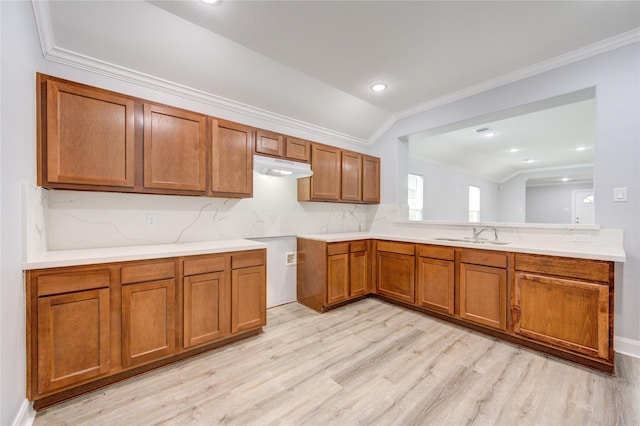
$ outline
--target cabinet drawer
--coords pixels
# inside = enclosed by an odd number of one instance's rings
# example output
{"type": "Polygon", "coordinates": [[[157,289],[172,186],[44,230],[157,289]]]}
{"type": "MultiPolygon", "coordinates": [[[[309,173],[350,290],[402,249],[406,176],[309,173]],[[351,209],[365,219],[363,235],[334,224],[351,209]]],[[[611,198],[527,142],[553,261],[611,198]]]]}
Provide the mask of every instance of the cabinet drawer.
{"type": "Polygon", "coordinates": [[[124,284],[174,278],[176,274],[175,271],[175,261],[169,261],[167,262],[147,263],[123,266],[121,269],[121,283],[124,284]]]}
{"type": "Polygon", "coordinates": [[[72,272],[66,273],[57,273],[49,275],[41,275],[37,277],[37,296],[43,296],[74,292],[85,290],[95,289],[109,287],[110,283],[110,273],[109,269],[100,269],[100,270],[72,272]]]}
{"type": "Polygon", "coordinates": [[[376,247],[377,251],[381,251],[401,254],[414,255],[415,251],[415,245],[410,243],[403,243],[384,241],[378,241],[376,247]]]}
{"type": "Polygon", "coordinates": [[[344,243],[336,243],[328,244],[327,247],[327,255],[331,255],[344,254],[349,252],[349,244],[351,243],[346,242],[344,243]]]}
{"type": "Polygon", "coordinates": [[[503,268],[507,268],[507,255],[503,253],[499,253],[482,250],[463,250],[461,254],[460,262],[465,263],[503,268]]]}
{"type": "Polygon", "coordinates": [[[453,248],[449,247],[436,246],[428,245],[421,245],[417,247],[418,255],[421,257],[425,257],[437,259],[448,260],[454,260],[455,252],[453,248]]]}
{"type": "Polygon", "coordinates": [[[226,259],[224,255],[218,256],[210,256],[199,258],[188,258],[183,261],[183,267],[184,275],[187,276],[211,272],[223,271],[225,269],[226,259]]]}
{"type": "Polygon", "coordinates": [[[515,257],[515,270],[568,277],[580,279],[598,281],[607,283],[610,281],[611,263],[606,261],[601,261],[569,258],[516,254],[515,257]]]}
{"type": "Polygon", "coordinates": [[[232,255],[232,269],[244,268],[247,267],[264,265],[265,261],[265,254],[264,250],[254,250],[256,251],[244,252],[232,255]]]}
{"type": "Polygon", "coordinates": [[[354,241],[350,243],[350,250],[351,252],[355,252],[366,251],[367,249],[367,241],[363,240],[361,241],[354,241]]]}

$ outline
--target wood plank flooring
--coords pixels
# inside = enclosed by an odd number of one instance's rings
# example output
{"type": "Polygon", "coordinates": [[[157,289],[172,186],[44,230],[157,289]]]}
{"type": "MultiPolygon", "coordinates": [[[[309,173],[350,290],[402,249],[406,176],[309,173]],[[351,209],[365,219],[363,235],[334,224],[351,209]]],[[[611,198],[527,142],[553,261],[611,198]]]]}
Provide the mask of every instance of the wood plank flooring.
{"type": "Polygon", "coordinates": [[[210,425],[219,424],[242,425],[467,425],[640,425],[640,360],[617,354],[617,377],[613,377],[540,354],[374,299],[367,299],[321,315],[296,303],[270,309],[265,333],[180,363],[110,387],[38,413],[33,425],[210,425]]]}

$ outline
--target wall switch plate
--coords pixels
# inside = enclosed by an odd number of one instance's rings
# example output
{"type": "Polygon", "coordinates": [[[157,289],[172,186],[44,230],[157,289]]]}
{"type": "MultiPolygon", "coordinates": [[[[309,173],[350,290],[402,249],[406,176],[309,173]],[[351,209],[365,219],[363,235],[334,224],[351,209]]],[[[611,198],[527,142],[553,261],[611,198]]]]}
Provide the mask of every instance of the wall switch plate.
{"type": "Polygon", "coordinates": [[[294,252],[288,252],[287,254],[286,252],[286,257],[285,264],[288,265],[295,265],[296,263],[296,253],[294,252]]]}
{"type": "Polygon", "coordinates": [[[620,188],[614,188],[614,202],[626,202],[627,200],[627,187],[624,187],[620,188]]]}
{"type": "Polygon", "coordinates": [[[146,227],[149,228],[155,228],[157,224],[157,215],[153,214],[148,214],[146,217],[146,227]]]}

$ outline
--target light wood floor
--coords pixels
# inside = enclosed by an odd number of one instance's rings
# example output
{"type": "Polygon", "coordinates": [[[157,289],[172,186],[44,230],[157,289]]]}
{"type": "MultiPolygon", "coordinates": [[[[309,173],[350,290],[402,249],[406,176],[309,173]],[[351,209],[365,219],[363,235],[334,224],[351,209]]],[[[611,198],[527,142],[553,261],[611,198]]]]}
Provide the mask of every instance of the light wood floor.
{"type": "Polygon", "coordinates": [[[640,425],[640,360],[618,354],[617,377],[612,377],[511,345],[375,299],[368,299],[321,315],[295,303],[269,309],[266,333],[88,395],[39,413],[34,425],[146,425],[150,424],[321,425],[369,424],[376,425],[486,425],[640,425]]]}

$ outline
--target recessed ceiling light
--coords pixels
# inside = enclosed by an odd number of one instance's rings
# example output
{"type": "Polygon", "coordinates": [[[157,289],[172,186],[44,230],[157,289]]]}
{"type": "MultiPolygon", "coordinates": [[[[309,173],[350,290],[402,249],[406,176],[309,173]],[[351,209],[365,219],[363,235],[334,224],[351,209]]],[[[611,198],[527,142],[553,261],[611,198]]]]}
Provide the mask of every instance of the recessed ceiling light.
{"type": "Polygon", "coordinates": [[[519,149],[517,148],[512,148],[507,152],[511,153],[515,153],[519,152],[519,149]]]}
{"type": "Polygon", "coordinates": [[[564,177],[560,180],[563,182],[568,182],[570,179],[571,178],[565,177],[564,177]]]}
{"type": "Polygon", "coordinates": [[[529,164],[536,162],[536,160],[534,159],[526,159],[522,161],[529,164]]]}
{"type": "Polygon", "coordinates": [[[375,92],[381,92],[387,89],[387,84],[381,83],[376,83],[371,86],[371,90],[375,92]]]}
{"type": "Polygon", "coordinates": [[[583,146],[579,146],[581,147],[577,147],[576,150],[577,151],[585,151],[587,148],[583,146]]]}
{"type": "Polygon", "coordinates": [[[200,0],[203,2],[209,4],[216,4],[221,3],[222,0],[200,0]]]}

